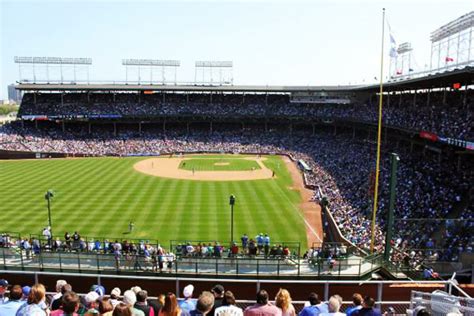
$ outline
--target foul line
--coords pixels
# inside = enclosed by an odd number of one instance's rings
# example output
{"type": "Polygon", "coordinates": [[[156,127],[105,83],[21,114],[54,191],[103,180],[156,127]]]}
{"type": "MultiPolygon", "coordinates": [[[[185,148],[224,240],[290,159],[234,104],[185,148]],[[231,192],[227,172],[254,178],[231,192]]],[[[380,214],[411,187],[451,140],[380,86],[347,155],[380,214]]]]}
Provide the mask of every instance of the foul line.
{"type": "MultiPolygon", "coordinates": [[[[302,218],[306,225],[317,239],[322,243],[323,241],[317,233],[302,214],[301,213],[301,209],[295,206],[293,202],[288,198],[283,190],[279,185],[275,183],[275,184],[278,188],[283,194],[283,195],[294,209],[296,209],[298,215],[302,218]]],[[[301,197],[301,193],[299,191],[299,193],[301,197]]]]}

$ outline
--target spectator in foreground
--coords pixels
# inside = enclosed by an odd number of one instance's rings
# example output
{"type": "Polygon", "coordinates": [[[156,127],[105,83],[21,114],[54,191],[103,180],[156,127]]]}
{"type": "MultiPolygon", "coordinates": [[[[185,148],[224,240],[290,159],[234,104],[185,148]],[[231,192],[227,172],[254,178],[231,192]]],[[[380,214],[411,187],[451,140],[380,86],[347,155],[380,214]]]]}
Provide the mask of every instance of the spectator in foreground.
{"type": "Polygon", "coordinates": [[[168,292],[166,296],[165,297],[165,301],[164,305],[161,309],[159,315],[160,316],[178,316],[182,314],[180,309],[178,305],[176,296],[174,293],[168,292]]]}
{"type": "Polygon", "coordinates": [[[309,301],[310,305],[305,307],[300,311],[299,316],[311,316],[318,315],[321,313],[327,313],[328,309],[326,304],[321,302],[319,299],[318,295],[316,293],[312,292],[309,296],[309,301]]]}
{"type": "Polygon", "coordinates": [[[282,315],[285,316],[296,316],[296,315],[295,309],[292,303],[292,300],[289,291],[285,289],[280,289],[277,294],[275,298],[275,305],[281,309],[282,311],[282,315]]]}
{"type": "Polygon", "coordinates": [[[352,307],[348,307],[346,310],[346,315],[349,316],[353,315],[354,313],[362,308],[363,299],[362,295],[358,293],[354,293],[352,297],[352,299],[354,306],[352,307]]]}
{"type": "Polygon", "coordinates": [[[131,311],[131,315],[136,316],[144,316],[144,315],[143,311],[140,310],[135,308],[134,306],[136,302],[137,298],[135,294],[132,290],[128,290],[124,292],[123,298],[123,302],[128,305],[131,311]]]}
{"type": "Polygon", "coordinates": [[[143,290],[141,290],[136,294],[137,300],[137,301],[134,305],[135,308],[140,310],[144,312],[145,316],[155,316],[154,309],[150,306],[148,305],[147,300],[148,295],[147,291],[143,290]]]}
{"type": "Polygon", "coordinates": [[[120,302],[120,298],[121,292],[120,288],[116,287],[113,289],[112,290],[110,296],[110,301],[113,307],[117,306],[120,302]]]}
{"type": "Polygon", "coordinates": [[[364,299],[362,308],[351,315],[360,316],[381,316],[381,314],[380,310],[374,308],[375,304],[375,300],[371,297],[367,295],[364,299]]]}
{"type": "Polygon", "coordinates": [[[55,310],[50,313],[50,316],[58,316],[67,315],[78,316],[77,312],[79,308],[79,302],[80,302],[79,298],[77,294],[71,291],[62,294],[60,308],[55,310]]]}
{"type": "Polygon", "coordinates": [[[282,316],[282,312],[281,309],[272,304],[268,302],[269,296],[266,290],[260,290],[257,294],[256,300],[256,304],[251,306],[247,307],[244,312],[244,316],[282,316]]]}
{"type": "Polygon", "coordinates": [[[22,287],[22,295],[23,293],[21,301],[25,302],[27,300],[30,290],[31,292],[31,287],[29,286],[26,286],[22,287]]]}
{"type": "Polygon", "coordinates": [[[86,304],[86,308],[87,310],[86,315],[97,315],[99,314],[98,307],[99,307],[98,304],[99,294],[94,291],[89,291],[84,298],[86,304]]]}
{"type": "Polygon", "coordinates": [[[22,305],[17,312],[15,316],[46,316],[50,314],[48,310],[44,303],[46,291],[44,285],[40,284],[36,284],[32,286],[32,287],[27,300],[26,304],[22,305]]]}
{"type": "Polygon", "coordinates": [[[8,299],[5,295],[5,293],[7,289],[8,285],[8,281],[4,279],[0,279],[0,305],[5,303],[9,300],[8,299]]]}
{"type": "Polygon", "coordinates": [[[210,316],[210,312],[213,310],[214,300],[215,302],[214,296],[211,292],[205,291],[203,292],[202,292],[197,301],[196,305],[196,309],[190,312],[190,316],[204,316],[209,314],[210,316]]]}
{"type": "Polygon", "coordinates": [[[322,316],[344,316],[347,314],[339,312],[341,305],[342,307],[342,300],[341,296],[337,295],[334,295],[333,297],[332,295],[328,302],[328,308],[329,312],[319,314],[322,316]]]}
{"type": "Polygon", "coordinates": [[[165,299],[165,295],[163,294],[159,294],[157,300],[148,300],[148,304],[154,309],[155,316],[157,316],[159,313],[164,304],[165,299]]]}
{"type": "Polygon", "coordinates": [[[57,299],[53,300],[51,304],[51,309],[52,311],[56,310],[60,308],[62,303],[62,296],[67,292],[73,291],[72,290],[72,286],[69,284],[64,284],[60,290],[61,292],[57,299]]]}
{"type": "Polygon", "coordinates": [[[227,290],[224,294],[224,298],[222,306],[216,309],[215,310],[215,315],[219,316],[220,315],[226,315],[243,316],[243,312],[241,308],[237,307],[235,303],[235,298],[232,292],[227,290]]]}
{"type": "Polygon", "coordinates": [[[221,306],[224,298],[223,295],[225,291],[223,286],[219,284],[216,284],[211,290],[214,296],[214,304],[212,310],[208,313],[213,316],[215,315],[215,309],[216,309],[221,306]]]}
{"type": "Polygon", "coordinates": [[[191,311],[196,309],[196,300],[192,298],[194,287],[192,284],[188,284],[183,290],[184,301],[183,299],[180,303],[179,301],[179,307],[185,312],[191,312],[191,311]]]}
{"type": "Polygon", "coordinates": [[[99,301],[99,311],[101,316],[112,316],[112,315],[114,308],[110,299],[106,297],[102,297],[99,301]]]}
{"type": "Polygon", "coordinates": [[[53,301],[56,300],[62,296],[63,296],[63,292],[62,294],[61,290],[63,287],[63,286],[67,284],[66,280],[57,280],[56,283],[56,292],[53,296],[53,301]]]}
{"type": "Polygon", "coordinates": [[[8,301],[3,304],[0,304],[0,315],[5,316],[15,316],[18,310],[24,303],[25,302],[21,300],[22,296],[22,289],[20,285],[15,285],[11,288],[9,296],[10,294],[10,296],[8,301]]]}
{"type": "Polygon", "coordinates": [[[131,309],[129,305],[122,302],[118,304],[114,309],[112,316],[133,316],[131,309]]]}

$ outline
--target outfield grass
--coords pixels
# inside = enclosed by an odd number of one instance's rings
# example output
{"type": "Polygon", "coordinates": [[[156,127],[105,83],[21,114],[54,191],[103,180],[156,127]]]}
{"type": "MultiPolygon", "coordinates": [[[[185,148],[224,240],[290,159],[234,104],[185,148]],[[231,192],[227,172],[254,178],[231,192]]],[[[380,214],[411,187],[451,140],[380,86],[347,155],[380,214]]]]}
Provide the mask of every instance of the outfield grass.
{"type": "Polygon", "coordinates": [[[56,192],[52,202],[53,233],[63,235],[65,231],[79,231],[83,236],[115,238],[129,238],[158,239],[164,243],[172,239],[189,240],[213,240],[228,241],[230,233],[230,213],[228,198],[230,194],[236,195],[234,235],[237,240],[244,232],[252,237],[261,232],[270,234],[272,241],[299,241],[306,245],[306,234],[303,220],[299,213],[300,194],[287,188],[292,185],[291,176],[279,156],[268,157],[264,164],[276,172],[276,179],[231,182],[193,181],[159,178],[134,171],[133,165],[142,158],[95,158],[50,160],[0,161],[0,181],[1,185],[0,206],[0,231],[8,231],[39,234],[47,222],[47,210],[44,195],[49,188],[56,192]],[[135,222],[135,232],[125,235],[130,219],[135,222]]]}
{"type": "Polygon", "coordinates": [[[181,162],[179,166],[180,169],[188,170],[203,171],[249,171],[254,170],[261,169],[258,163],[254,160],[248,160],[241,158],[234,158],[236,157],[229,158],[194,158],[186,159],[181,162]]]}

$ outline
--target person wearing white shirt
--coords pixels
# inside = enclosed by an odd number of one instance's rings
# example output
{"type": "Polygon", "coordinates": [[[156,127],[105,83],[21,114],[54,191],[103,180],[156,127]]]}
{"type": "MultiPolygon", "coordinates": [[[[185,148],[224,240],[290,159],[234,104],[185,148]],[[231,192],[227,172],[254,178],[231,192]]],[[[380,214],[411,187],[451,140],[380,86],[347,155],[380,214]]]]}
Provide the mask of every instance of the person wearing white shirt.
{"type": "Polygon", "coordinates": [[[218,316],[222,315],[243,316],[243,312],[241,308],[240,308],[235,305],[235,298],[232,292],[230,291],[225,291],[224,293],[224,297],[222,302],[222,306],[219,307],[215,309],[214,315],[218,316]]]}
{"type": "Polygon", "coordinates": [[[331,296],[328,302],[328,312],[321,313],[320,316],[344,316],[347,314],[339,312],[339,310],[342,304],[342,298],[338,295],[333,295],[335,296],[331,296]]]}
{"type": "Polygon", "coordinates": [[[67,284],[68,283],[64,280],[57,280],[56,285],[56,293],[53,295],[52,300],[53,301],[57,299],[62,297],[62,291],[61,291],[63,286],[67,284]]]}

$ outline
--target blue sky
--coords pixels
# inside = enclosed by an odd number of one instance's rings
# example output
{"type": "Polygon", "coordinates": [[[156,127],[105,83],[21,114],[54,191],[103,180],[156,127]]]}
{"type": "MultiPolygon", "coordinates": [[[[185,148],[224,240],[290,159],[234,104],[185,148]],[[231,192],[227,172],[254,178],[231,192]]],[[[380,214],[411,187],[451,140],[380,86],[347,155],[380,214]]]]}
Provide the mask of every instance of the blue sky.
{"type": "Polygon", "coordinates": [[[122,58],[178,59],[182,61],[178,74],[178,81],[194,81],[194,60],[232,60],[234,64],[234,84],[261,84],[306,85],[372,82],[379,72],[382,6],[386,8],[389,21],[398,42],[408,41],[412,43],[415,58],[420,68],[429,62],[430,43],[428,34],[438,27],[474,9],[474,0],[425,1],[413,0],[344,1],[340,0],[324,1],[158,1],[40,1],[0,0],[0,63],[1,67],[0,86],[0,100],[6,96],[6,85],[18,80],[18,67],[13,62],[13,56],[40,56],[91,57],[93,61],[90,77],[96,80],[125,80],[125,70],[121,63],[122,58]]]}

